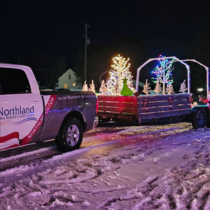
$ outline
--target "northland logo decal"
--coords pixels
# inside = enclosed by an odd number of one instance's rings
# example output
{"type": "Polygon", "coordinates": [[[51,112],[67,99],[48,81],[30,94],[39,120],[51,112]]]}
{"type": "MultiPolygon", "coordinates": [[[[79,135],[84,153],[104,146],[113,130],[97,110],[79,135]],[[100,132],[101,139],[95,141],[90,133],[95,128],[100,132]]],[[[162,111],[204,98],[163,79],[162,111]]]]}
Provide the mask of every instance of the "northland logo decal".
{"type": "Polygon", "coordinates": [[[2,107],[0,110],[0,120],[5,119],[24,118],[22,117],[30,116],[34,115],[34,106],[33,106],[29,108],[28,107],[26,108],[21,106],[17,107],[15,105],[15,107],[10,109],[6,109],[2,107]]]}
{"type": "Polygon", "coordinates": [[[15,106],[15,107],[11,109],[7,109],[1,108],[0,111],[0,115],[3,116],[9,116],[9,115],[11,116],[23,114],[27,114],[34,113],[34,106],[33,106],[30,108],[24,108],[20,106],[18,107],[15,106]]]}

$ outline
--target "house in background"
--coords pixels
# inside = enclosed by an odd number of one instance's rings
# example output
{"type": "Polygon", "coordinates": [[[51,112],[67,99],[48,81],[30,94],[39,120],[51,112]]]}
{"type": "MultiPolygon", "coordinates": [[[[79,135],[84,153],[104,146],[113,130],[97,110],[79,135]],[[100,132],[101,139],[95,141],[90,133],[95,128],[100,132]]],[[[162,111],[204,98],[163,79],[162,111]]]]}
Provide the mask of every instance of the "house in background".
{"type": "Polygon", "coordinates": [[[59,76],[58,82],[58,86],[59,88],[72,89],[72,90],[75,89],[81,89],[81,84],[77,84],[77,76],[75,72],[73,70],[69,69],[60,77],[59,76]]]}

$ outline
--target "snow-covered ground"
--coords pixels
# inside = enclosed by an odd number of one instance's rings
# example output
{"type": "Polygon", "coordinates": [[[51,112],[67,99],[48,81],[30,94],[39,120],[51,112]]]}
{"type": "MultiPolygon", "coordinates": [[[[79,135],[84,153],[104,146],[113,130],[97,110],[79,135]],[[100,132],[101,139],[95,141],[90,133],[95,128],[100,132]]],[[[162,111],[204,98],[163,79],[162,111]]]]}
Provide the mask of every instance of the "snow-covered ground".
{"type": "Polygon", "coordinates": [[[210,129],[208,128],[193,130],[190,123],[179,123],[175,124],[148,126],[116,127],[99,127],[87,133],[84,137],[82,146],[79,150],[55,156],[53,158],[28,165],[24,165],[0,172],[0,210],[57,209],[85,209],[90,210],[97,209],[122,210],[129,209],[127,210],[178,209],[182,210],[189,209],[195,210],[199,209],[210,210],[210,129]]]}

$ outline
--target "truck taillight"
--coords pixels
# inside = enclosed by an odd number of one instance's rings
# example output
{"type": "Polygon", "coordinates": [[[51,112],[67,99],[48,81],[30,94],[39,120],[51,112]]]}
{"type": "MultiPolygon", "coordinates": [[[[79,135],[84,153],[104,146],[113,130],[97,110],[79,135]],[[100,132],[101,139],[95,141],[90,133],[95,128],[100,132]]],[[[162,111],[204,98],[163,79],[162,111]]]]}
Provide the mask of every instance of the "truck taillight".
{"type": "Polygon", "coordinates": [[[97,98],[96,107],[96,114],[98,111],[99,103],[97,98]]]}

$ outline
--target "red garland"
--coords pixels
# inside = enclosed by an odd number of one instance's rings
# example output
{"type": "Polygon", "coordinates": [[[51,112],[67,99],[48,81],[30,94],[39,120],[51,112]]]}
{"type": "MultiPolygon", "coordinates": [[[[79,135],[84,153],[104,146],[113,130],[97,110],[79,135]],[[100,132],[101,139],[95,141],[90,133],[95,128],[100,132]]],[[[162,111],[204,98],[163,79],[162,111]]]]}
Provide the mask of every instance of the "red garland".
{"type": "Polygon", "coordinates": [[[148,99],[144,99],[144,103],[143,101],[144,107],[146,112],[148,112],[148,108],[147,105],[149,102],[149,100],[148,99]]]}
{"type": "Polygon", "coordinates": [[[188,98],[188,100],[190,103],[189,107],[192,108],[193,106],[193,99],[190,95],[188,98]]]}
{"type": "Polygon", "coordinates": [[[168,100],[170,104],[170,110],[172,110],[172,105],[173,99],[170,97],[169,96],[168,100]]]}

